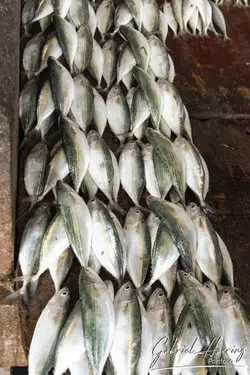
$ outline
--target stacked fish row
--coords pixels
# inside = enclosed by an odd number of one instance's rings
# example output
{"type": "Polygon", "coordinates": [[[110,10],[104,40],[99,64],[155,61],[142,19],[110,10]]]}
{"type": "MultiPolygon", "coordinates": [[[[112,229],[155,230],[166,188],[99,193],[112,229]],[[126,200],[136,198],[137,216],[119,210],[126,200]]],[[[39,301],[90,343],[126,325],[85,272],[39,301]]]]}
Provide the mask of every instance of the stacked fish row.
{"type": "Polygon", "coordinates": [[[220,6],[227,5],[233,5],[239,7],[248,7],[249,5],[249,4],[248,0],[217,0],[213,1],[218,5],[220,6]]]}
{"type": "MultiPolygon", "coordinates": [[[[24,180],[26,190],[33,206],[40,202],[25,227],[20,246],[19,261],[22,272],[23,287],[15,295],[20,294],[26,302],[35,293],[40,276],[49,269],[57,291],[43,311],[37,323],[29,353],[29,374],[47,374],[53,366],[56,375],[70,369],[71,374],[118,375],[139,374],[196,374],[192,366],[198,366],[201,374],[216,373],[220,360],[237,362],[236,352],[224,354],[223,345],[230,346],[237,330],[237,344],[248,348],[249,324],[247,315],[232,290],[234,284],[232,263],[227,248],[204,212],[210,209],[205,200],[209,186],[209,175],[205,161],[193,143],[188,113],[173,83],[175,73],[172,60],[164,44],[168,27],[161,28],[162,14],[154,1],[126,1],[115,8],[111,0],[105,0],[97,6],[82,0],[26,0],[22,18],[27,32],[39,22],[43,31],[26,44],[23,56],[23,66],[29,79],[21,92],[20,103],[20,117],[26,141],[39,133],[41,140],[30,152],[25,163],[24,180]],[[72,265],[74,255],[82,266],[79,281],[79,301],[69,315],[69,289],[60,287],[72,265]],[[121,143],[115,155],[106,142],[106,124],[121,143]],[[125,213],[118,195],[121,186],[134,205],[125,213]],[[169,302],[177,278],[182,292],[172,310],[169,302]],[[52,190],[56,204],[56,214],[46,200],[52,190]],[[196,345],[192,353],[175,349],[196,345]],[[127,214],[123,225],[118,219],[121,214],[127,214]],[[187,194],[192,194],[197,203],[190,202],[187,194]],[[205,348],[210,352],[205,356],[198,353],[205,348]],[[55,144],[50,144],[51,134],[55,144]]],[[[240,362],[249,369],[249,364],[243,355],[240,362]]],[[[232,366],[229,374],[234,374],[236,369],[232,366]]]]}

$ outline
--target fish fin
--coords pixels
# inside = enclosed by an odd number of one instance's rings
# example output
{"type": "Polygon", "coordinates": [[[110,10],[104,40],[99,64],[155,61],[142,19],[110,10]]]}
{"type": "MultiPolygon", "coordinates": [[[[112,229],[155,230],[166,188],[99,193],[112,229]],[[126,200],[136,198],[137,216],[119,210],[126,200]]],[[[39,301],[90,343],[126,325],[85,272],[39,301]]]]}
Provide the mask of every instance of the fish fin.
{"type": "Polygon", "coordinates": [[[212,208],[210,205],[205,202],[201,202],[201,206],[203,211],[207,214],[209,214],[213,216],[216,216],[217,212],[216,209],[212,208]]]}
{"type": "Polygon", "coordinates": [[[36,293],[39,281],[39,279],[31,281],[29,288],[29,291],[32,298],[36,293]]]}
{"type": "Polygon", "coordinates": [[[112,210],[113,209],[120,213],[121,215],[125,216],[127,212],[117,203],[113,201],[111,201],[108,203],[108,207],[112,210]]]}
{"type": "Polygon", "coordinates": [[[123,147],[124,147],[124,143],[121,143],[120,145],[115,152],[115,155],[118,156],[119,156],[122,151],[123,147]]]}
{"type": "Polygon", "coordinates": [[[16,301],[19,297],[21,297],[24,303],[27,307],[29,306],[28,299],[27,283],[26,283],[19,289],[10,294],[1,301],[0,304],[3,304],[16,301]]]}

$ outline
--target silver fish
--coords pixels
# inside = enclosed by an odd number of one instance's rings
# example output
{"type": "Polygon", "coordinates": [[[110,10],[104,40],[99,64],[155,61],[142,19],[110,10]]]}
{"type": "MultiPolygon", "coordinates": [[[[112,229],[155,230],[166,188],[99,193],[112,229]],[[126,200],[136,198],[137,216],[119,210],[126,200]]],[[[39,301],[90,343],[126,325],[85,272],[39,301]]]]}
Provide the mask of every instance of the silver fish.
{"type": "Polygon", "coordinates": [[[142,23],[143,31],[148,35],[149,35],[158,31],[159,25],[159,7],[155,0],[142,0],[143,8],[143,14],[142,23]]]}
{"type": "Polygon", "coordinates": [[[55,292],[59,291],[60,288],[70,269],[73,263],[74,256],[72,250],[69,248],[63,251],[63,252],[55,262],[49,267],[49,271],[55,287],[55,292]]]}
{"type": "Polygon", "coordinates": [[[217,235],[218,241],[222,256],[223,272],[224,275],[223,276],[225,275],[227,283],[233,287],[234,285],[234,279],[233,264],[231,259],[230,254],[224,242],[218,233],[216,233],[217,235]]]}
{"type": "Polygon", "coordinates": [[[89,2],[88,4],[88,8],[89,16],[88,25],[92,35],[94,37],[96,29],[97,29],[97,21],[95,12],[93,8],[89,2]]]}
{"type": "Polygon", "coordinates": [[[79,29],[82,25],[87,24],[88,24],[89,18],[89,5],[87,0],[71,0],[70,8],[69,9],[68,16],[71,21],[76,28],[77,29],[79,29]]]}
{"type": "Polygon", "coordinates": [[[125,3],[118,4],[115,11],[115,19],[114,21],[115,25],[115,29],[116,31],[120,29],[118,28],[123,25],[127,25],[133,18],[133,17],[125,3]]]}
{"type": "Polygon", "coordinates": [[[120,26],[119,30],[123,37],[125,37],[129,44],[136,60],[138,65],[144,70],[147,71],[148,65],[149,65],[150,51],[147,39],[143,36],[143,34],[136,30],[131,27],[122,25],[124,26],[120,26]]]}
{"type": "Polygon", "coordinates": [[[189,22],[189,26],[193,33],[194,36],[196,34],[197,26],[198,26],[199,12],[198,8],[197,7],[192,14],[190,18],[188,24],[189,22]]]}
{"type": "Polygon", "coordinates": [[[196,230],[197,242],[197,249],[196,260],[202,272],[211,280],[215,283],[218,288],[220,284],[222,272],[222,256],[217,235],[215,230],[212,225],[210,221],[200,208],[194,203],[190,203],[188,207],[188,212],[193,221],[196,230]]]}
{"type": "Polygon", "coordinates": [[[39,69],[40,63],[41,54],[44,42],[44,37],[43,33],[39,33],[29,40],[25,46],[23,53],[23,56],[22,61],[24,69],[28,77],[29,78],[33,76],[38,69],[39,69]]]}
{"type": "Polygon", "coordinates": [[[122,281],[125,273],[126,265],[126,260],[124,256],[124,240],[122,241],[117,227],[114,220],[109,211],[101,201],[96,198],[89,201],[89,207],[92,217],[93,229],[93,233],[97,233],[100,235],[92,237],[92,249],[95,255],[103,267],[114,277],[120,282],[122,281]]]}
{"type": "Polygon", "coordinates": [[[133,95],[133,97],[130,111],[131,113],[131,123],[130,128],[133,134],[134,134],[143,127],[145,127],[145,123],[146,121],[150,116],[150,111],[147,103],[145,99],[142,91],[140,87],[137,87],[133,95]]]}
{"type": "Polygon", "coordinates": [[[39,318],[35,328],[30,347],[28,360],[29,366],[29,375],[41,375],[49,372],[53,365],[57,340],[61,329],[65,321],[68,311],[70,294],[68,288],[63,288],[55,294],[50,300],[42,312],[39,318]]]}
{"type": "Polygon", "coordinates": [[[24,4],[22,11],[21,18],[24,29],[25,34],[24,35],[28,36],[29,34],[29,27],[30,23],[34,17],[35,13],[36,3],[34,0],[27,0],[24,4]]]}
{"type": "Polygon", "coordinates": [[[194,225],[188,214],[186,212],[180,205],[177,205],[155,197],[147,197],[147,204],[151,211],[155,213],[161,220],[163,224],[165,224],[180,254],[180,259],[184,269],[188,272],[193,272],[195,266],[196,244],[196,233],[194,225]]]}
{"type": "Polygon", "coordinates": [[[20,92],[19,107],[19,115],[22,127],[25,135],[28,133],[34,124],[36,120],[37,105],[38,101],[39,87],[36,81],[32,79],[28,81],[22,89],[21,94],[20,92]]]}
{"type": "Polygon", "coordinates": [[[88,169],[89,164],[90,160],[90,152],[87,140],[84,134],[74,122],[67,118],[62,117],[60,123],[61,130],[62,132],[63,146],[67,160],[70,172],[76,192],[78,192],[84,177],[88,169]]]}
{"type": "Polygon", "coordinates": [[[79,291],[81,304],[82,320],[83,331],[86,349],[90,368],[93,374],[94,375],[101,375],[108,357],[114,336],[115,330],[115,316],[113,304],[107,287],[105,283],[101,279],[91,268],[82,268],[79,280],[79,291]]]}
{"type": "Polygon", "coordinates": [[[143,15],[143,5],[141,0],[125,0],[126,5],[130,12],[133,17],[137,27],[138,27],[138,30],[141,30],[143,15]]]}
{"type": "Polygon", "coordinates": [[[74,88],[74,97],[72,102],[71,109],[69,115],[73,120],[77,122],[81,129],[85,132],[87,131],[93,118],[94,106],[93,108],[94,102],[94,96],[92,87],[87,79],[82,75],[78,75],[73,78],[74,88]]]}
{"type": "Polygon", "coordinates": [[[41,19],[53,13],[53,8],[52,1],[50,0],[38,0],[36,3],[35,9],[35,13],[33,18],[32,21],[33,22],[39,21],[41,19]]]}
{"type": "Polygon", "coordinates": [[[220,30],[223,35],[225,39],[228,39],[226,24],[223,13],[221,11],[215,3],[211,1],[209,1],[209,3],[212,9],[212,23],[220,30]]]}
{"type": "Polygon", "coordinates": [[[41,54],[41,63],[38,70],[37,70],[36,74],[38,74],[47,67],[48,58],[51,56],[57,59],[62,55],[62,50],[57,37],[56,34],[54,34],[47,39],[43,47],[41,54]]]}
{"type": "Polygon", "coordinates": [[[212,8],[208,0],[198,0],[197,5],[201,17],[202,25],[202,31],[203,35],[207,35],[208,28],[211,23],[212,19],[212,8]]]}
{"type": "Polygon", "coordinates": [[[130,89],[134,83],[134,77],[132,71],[131,71],[125,75],[122,79],[122,83],[123,83],[127,90],[131,90],[130,89]]]}
{"type": "Polygon", "coordinates": [[[84,374],[87,375],[91,375],[93,374],[90,368],[88,358],[86,352],[85,353],[81,358],[79,361],[72,363],[69,369],[71,375],[80,375],[84,374]]]}
{"type": "Polygon", "coordinates": [[[140,357],[137,369],[138,373],[139,374],[144,375],[148,375],[151,363],[151,358],[153,343],[153,337],[150,323],[145,309],[141,301],[139,300],[140,309],[141,317],[141,350],[140,357]]]}
{"type": "Polygon", "coordinates": [[[163,286],[167,294],[168,298],[170,298],[174,289],[177,279],[177,275],[178,261],[177,261],[164,273],[163,273],[159,279],[159,280],[163,286]]]}
{"type": "Polygon", "coordinates": [[[157,371],[157,368],[162,369],[167,369],[170,365],[170,355],[167,351],[166,355],[163,351],[164,349],[164,342],[168,341],[167,342],[168,347],[172,347],[173,335],[173,321],[171,307],[169,302],[165,293],[161,288],[157,288],[151,295],[148,301],[147,306],[147,316],[150,323],[151,328],[153,336],[153,345],[151,351],[152,358],[151,363],[150,374],[154,374],[158,375],[162,374],[162,370],[157,371]]]}
{"type": "Polygon", "coordinates": [[[49,80],[46,80],[39,94],[39,96],[37,106],[37,127],[39,128],[45,120],[49,118],[53,113],[55,110],[55,106],[52,95],[52,91],[51,89],[49,80]]]}
{"type": "Polygon", "coordinates": [[[151,250],[150,235],[148,229],[146,220],[144,215],[142,211],[137,207],[132,207],[129,211],[126,217],[124,227],[126,247],[127,257],[127,270],[136,288],[138,288],[142,286],[144,282],[150,262],[150,254],[151,250]]]}
{"type": "Polygon", "coordinates": [[[111,39],[106,42],[103,46],[104,63],[103,78],[104,78],[106,82],[107,88],[109,88],[114,81],[115,80],[116,72],[117,59],[118,53],[118,49],[117,45],[115,41],[111,39]]]}
{"type": "Polygon", "coordinates": [[[77,32],[77,48],[74,60],[74,65],[75,69],[78,73],[82,73],[90,64],[92,56],[93,46],[93,42],[92,35],[90,29],[88,25],[84,25],[80,27],[80,28],[77,32]]]}
{"type": "Polygon", "coordinates": [[[63,52],[63,54],[70,69],[71,72],[73,68],[73,64],[76,54],[78,41],[77,40],[77,33],[75,29],[68,21],[61,17],[54,14],[53,19],[53,24],[54,24],[57,35],[57,37],[63,52]]]}
{"type": "Polygon", "coordinates": [[[151,77],[140,68],[135,66],[133,69],[133,73],[143,93],[144,98],[148,105],[151,115],[152,122],[155,128],[158,129],[163,109],[163,103],[161,91],[158,85],[152,77],[151,77]]]}
{"type": "Polygon", "coordinates": [[[192,16],[192,15],[197,7],[198,1],[200,0],[183,0],[182,12],[183,22],[183,26],[186,33],[188,31],[187,26],[189,21],[192,16]]]}
{"type": "Polygon", "coordinates": [[[104,38],[106,34],[110,29],[113,24],[114,20],[115,10],[114,5],[112,0],[102,0],[100,4],[97,9],[96,13],[97,23],[97,27],[101,34],[103,39],[105,39],[104,38]]]}
{"type": "Polygon", "coordinates": [[[186,165],[186,169],[187,173],[186,176],[186,180],[187,184],[190,188],[197,196],[199,200],[202,207],[206,207],[205,199],[209,189],[209,172],[206,164],[202,156],[194,145],[194,144],[186,139],[178,136],[174,142],[178,149],[182,159],[186,165]]]}
{"type": "Polygon", "coordinates": [[[88,263],[88,258],[89,258],[92,234],[92,223],[91,216],[87,207],[83,199],[70,187],[66,184],[59,180],[56,187],[59,209],[61,214],[63,218],[63,222],[69,239],[70,244],[77,258],[82,266],[88,263]]]}
{"type": "Polygon", "coordinates": [[[93,47],[92,56],[89,67],[89,71],[90,73],[96,81],[99,87],[100,87],[101,81],[103,75],[104,65],[104,57],[102,49],[98,43],[97,43],[94,38],[93,43],[93,47]]]}
{"type": "Polygon", "coordinates": [[[164,14],[160,9],[159,14],[159,37],[164,44],[166,43],[166,40],[168,35],[169,27],[164,14]]]}
{"type": "Polygon", "coordinates": [[[72,365],[77,361],[79,361],[84,354],[86,353],[86,349],[84,344],[84,340],[82,324],[81,311],[81,304],[79,300],[75,305],[72,311],[66,321],[61,331],[57,344],[55,356],[54,373],[56,375],[60,375],[64,373],[72,365]]]}
{"type": "Polygon", "coordinates": [[[155,170],[153,156],[153,146],[148,143],[144,145],[143,144],[142,152],[144,164],[145,177],[147,190],[152,196],[161,197],[161,195],[156,175],[155,170]]]}
{"type": "Polygon", "coordinates": [[[55,14],[63,18],[65,18],[69,10],[69,8],[71,4],[71,0],[52,0],[52,4],[54,9],[54,14],[55,14]]]}
{"type": "Polygon", "coordinates": [[[111,202],[117,202],[118,191],[120,184],[120,179],[119,168],[115,156],[100,136],[94,131],[90,131],[87,138],[88,140],[91,154],[90,159],[89,171],[92,178],[98,187],[107,197],[111,202]]]}
{"type": "Polygon", "coordinates": [[[105,100],[103,98],[94,87],[93,89],[94,100],[93,119],[94,125],[99,135],[102,136],[107,124],[107,112],[105,100]]]}
{"type": "Polygon", "coordinates": [[[151,35],[148,40],[150,49],[150,60],[149,65],[153,72],[157,78],[162,78],[167,80],[169,76],[169,72],[170,68],[169,59],[166,47],[164,43],[157,37],[155,35],[151,35]]]}
{"type": "Polygon", "coordinates": [[[120,288],[115,297],[114,303],[115,315],[115,333],[111,349],[109,358],[114,368],[115,374],[124,375],[129,375],[136,374],[141,352],[141,338],[142,322],[140,310],[140,305],[135,290],[130,282],[127,282],[120,288]]]}
{"type": "Polygon", "coordinates": [[[178,23],[179,27],[179,34],[183,34],[184,30],[183,20],[182,11],[182,0],[181,2],[178,0],[171,0],[171,4],[172,10],[173,13],[177,23],[178,23]]]}
{"type": "Polygon", "coordinates": [[[177,21],[173,12],[173,10],[172,3],[170,2],[165,1],[163,5],[163,12],[166,18],[166,21],[169,26],[173,32],[175,36],[177,35],[178,25],[177,21]]]}
{"type": "Polygon", "coordinates": [[[119,54],[117,64],[117,84],[130,72],[131,72],[134,66],[136,66],[136,60],[131,48],[127,42],[123,47],[119,54]]]}
{"type": "Polygon", "coordinates": [[[119,139],[120,143],[124,143],[129,131],[130,127],[130,113],[128,105],[126,99],[119,86],[113,86],[109,92],[107,98],[106,102],[107,112],[107,117],[109,125],[112,131],[117,137],[119,139]]]}
{"type": "Polygon", "coordinates": [[[55,107],[63,116],[67,116],[71,107],[74,97],[75,91],[74,86],[74,82],[68,70],[60,63],[53,57],[49,57],[48,62],[49,73],[54,103],[55,103],[55,107]]]}
{"type": "Polygon", "coordinates": [[[180,96],[177,90],[174,85],[167,81],[162,79],[159,79],[158,83],[161,93],[163,97],[163,105],[162,116],[172,131],[177,135],[182,134],[184,128],[185,114],[184,107],[180,96]]]}
{"type": "Polygon", "coordinates": [[[58,180],[63,180],[69,173],[69,169],[65,153],[62,147],[59,147],[55,152],[48,166],[46,176],[46,180],[44,188],[44,189],[41,196],[40,194],[39,200],[42,200],[47,194],[50,190],[54,189],[58,180]]]}
{"type": "Polygon", "coordinates": [[[20,246],[18,259],[24,280],[22,287],[17,293],[22,296],[25,302],[27,302],[27,288],[29,281],[25,281],[25,276],[30,275],[36,273],[38,268],[40,256],[40,252],[43,238],[46,230],[49,223],[50,217],[50,210],[47,204],[43,204],[37,208],[34,214],[28,221],[25,226],[22,236],[20,246]]]}
{"type": "Polygon", "coordinates": [[[89,200],[95,197],[97,193],[98,189],[97,185],[96,185],[91,176],[88,170],[87,171],[85,175],[81,186],[81,191],[82,189],[83,193],[87,195],[87,197],[89,200]]]}
{"type": "Polygon", "coordinates": [[[43,32],[51,25],[52,21],[52,15],[50,14],[40,19],[39,20],[39,24],[42,32],[43,32]]]}
{"type": "Polygon", "coordinates": [[[43,192],[45,181],[45,174],[47,165],[49,158],[49,152],[46,144],[42,141],[35,146],[31,151],[27,157],[25,162],[24,171],[24,180],[25,188],[33,204],[36,201],[39,195],[43,192]]]}
{"type": "Polygon", "coordinates": [[[121,184],[123,188],[136,206],[139,206],[139,201],[141,197],[145,184],[144,165],[141,151],[136,142],[128,142],[124,147],[120,155],[119,162],[119,168],[120,172],[121,184]]]}

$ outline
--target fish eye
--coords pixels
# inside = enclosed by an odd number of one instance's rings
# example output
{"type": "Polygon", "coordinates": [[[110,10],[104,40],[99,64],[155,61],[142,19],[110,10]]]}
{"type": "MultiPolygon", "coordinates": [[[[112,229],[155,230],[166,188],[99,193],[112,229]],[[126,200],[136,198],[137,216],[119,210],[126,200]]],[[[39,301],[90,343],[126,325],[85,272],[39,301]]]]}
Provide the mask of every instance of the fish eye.
{"type": "Polygon", "coordinates": [[[160,291],[158,295],[159,297],[163,297],[164,295],[162,291],[160,291]]]}
{"type": "Polygon", "coordinates": [[[210,289],[210,285],[207,283],[205,283],[205,287],[209,289],[210,289]]]}
{"type": "Polygon", "coordinates": [[[190,275],[188,273],[184,272],[183,275],[184,277],[188,277],[190,275]]]}
{"type": "Polygon", "coordinates": [[[125,288],[125,290],[129,290],[130,289],[130,285],[126,285],[125,288]]]}
{"type": "Polygon", "coordinates": [[[141,213],[140,212],[139,209],[136,209],[135,212],[137,214],[141,213]]]}
{"type": "Polygon", "coordinates": [[[222,293],[227,294],[230,292],[227,290],[226,290],[222,293]]]}
{"type": "Polygon", "coordinates": [[[190,206],[190,207],[192,210],[196,208],[196,204],[195,203],[191,203],[190,206]]]}
{"type": "Polygon", "coordinates": [[[61,295],[61,296],[65,297],[68,296],[69,292],[68,294],[68,290],[67,292],[66,290],[62,292],[61,295]]]}
{"type": "Polygon", "coordinates": [[[90,135],[94,135],[95,133],[94,129],[93,131],[92,129],[89,133],[90,135]]]}

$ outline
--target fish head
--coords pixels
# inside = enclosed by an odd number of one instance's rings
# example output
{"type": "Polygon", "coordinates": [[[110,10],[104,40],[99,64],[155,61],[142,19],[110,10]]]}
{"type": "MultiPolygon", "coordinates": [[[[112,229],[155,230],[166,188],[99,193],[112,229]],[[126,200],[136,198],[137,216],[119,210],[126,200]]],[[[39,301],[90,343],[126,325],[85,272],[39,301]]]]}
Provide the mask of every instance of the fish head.
{"type": "Polygon", "coordinates": [[[136,227],[137,222],[138,224],[146,221],[145,217],[142,211],[139,207],[132,207],[129,211],[127,215],[125,220],[125,224],[124,228],[125,228],[131,225],[134,227],[136,227]]]}
{"type": "Polygon", "coordinates": [[[44,215],[50,215],[50,208],[48,203],[46,202],[45,202],[41,204],[37,209],[35,213],[35,216],[39,217],[38,218],[44,215]]]}
{"type": "Polygon", "coordinates": [[[202,211],[198,205],[196,203],[192,202],[188,205],[187,209],[187,213],[188,213],[192,220],[194,220],[200,217],[201,215],[202,217],[202,211]]]}
{"type": "Polygon", "coordinates": [[[48,308],[50,312],[53,316],[55,320],[59,319],[60,321],[61,317],[61,314],[64,314],[68,307],[69,306],[70,296],[69,288],[65,287],[64,287],[57,292],[56,292],[49,302],[48,304],[48,308]]]}
{"type": "Polygon", "coordinates": [[[229,287],[223,287],[218,293],[218,297],[221,308],[224,309],[231,307],[235,304],[235,300],[236,298],[234,293],[233,288],[229,287]]]}
{"type": "Polygon", "coordinates": [[[119,102],[120,100],[120,98],[122,94],[121,88],[118,86],[113,86],[109,92],[107,96],[107,101],[119,102]]]}
{"type": "Polygon", "coordinates": [[[167,296],[165,292],[162,288],[158,288],[154,290],[154,291],[151,295],[148,301],[147,307],[147,311],[157,311],[163,309],[170,306],[168,306],[167,296]]]}
{"type": "Polygon", "coordinates": [[[81,285],[87,285],[96,291],[97,290],[103,290],[103,288],[107,288],[106,285],[98,275],[92,268],[88,267],[82,267],[79,278],[79,288],[81,288],[81,285]]]}
{"type": "Polygon", "coordinates": [[[217,290],[215,284],[211,281],[207,281],[203,284],[204,286],[204,287],[210,291],[212,295],[216,297],[217,299],[217,290]]]}
{"type": "Polygon", "coordinates": [[[90,130],[87,136],[87,138],[89,145],[91,148],[92,149],[97,149],[101,146],[100,145],[101,140],[99,134],[94,130],[90,130]]]}
{"type": "Polygon", "coordinates": [[[142,154],[144,158],[150,158],[152,155],[153,150],[153,146],[149,143],[145,143],[147,144],[143,144],[142,149],[142,154]]]}
{"type": "Polygon", "coordinates": [[[177,280],[182,290],[183,289],[191,288],[191,289],[203,287],[203,285],[190,273],[184,272],[186,271],[179,270],[177,273],[177,280]]]}
{"type": "Polygon", "coordinates": [[[135,290],[131,282],[126,282],[118,291],[116,295],[115,300],[116,303],[125,302],[133,299],[136,295],[135,290]]]}

